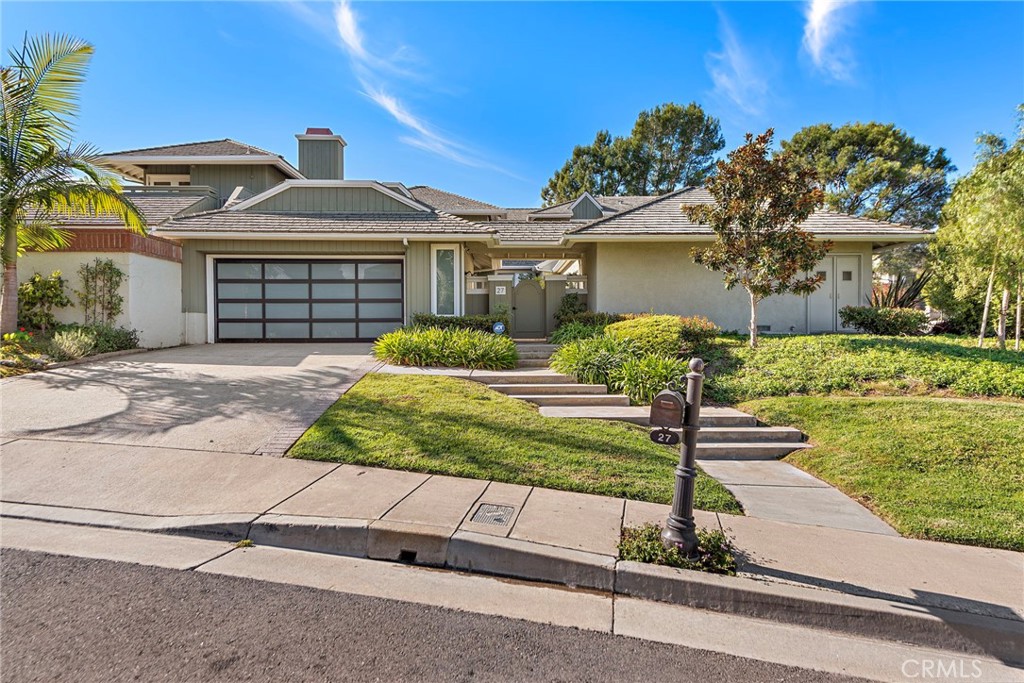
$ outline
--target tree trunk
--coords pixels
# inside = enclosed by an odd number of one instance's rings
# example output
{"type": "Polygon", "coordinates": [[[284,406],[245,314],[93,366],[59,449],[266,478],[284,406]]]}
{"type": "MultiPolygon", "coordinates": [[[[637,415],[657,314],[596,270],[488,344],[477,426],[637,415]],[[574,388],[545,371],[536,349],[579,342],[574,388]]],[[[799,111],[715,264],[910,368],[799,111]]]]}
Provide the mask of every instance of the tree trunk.
{"type": "Polygon", "coordinates": [[[1010,300],[1010,291],[1009,287],[1004,287],[1001,299],[997,330],[998,345],[1001,350],[1005,350],[1006,346],[1006,331],[1010,300]]]}
{"type": "Polygon", "coordinates": [[[18,287],[17,262],[17,255],[18,245],[16,224],[12,221],[5,221],[3,226],[4,238],[2,258],[4,269],[2,287],[2,295],[0,295],[0,334],[5,334],[17,331],[18,287]]]}
{"type": "Polygon", "coordinates": [[[1022,280],[1024,280],[1024,274],[1018,279],[1017,288],[1015,322],[1015,342],[1014,347],[1016,351],[1021,351],[1022,313],[1024,310],[1024,301],[1022,301],[1022,294],[1024,294],[1024,286],[1022,286],[1022,280]]]}
{"type": "Polygon", "coordinates": [[[993,293],[998,253],[998,243],[993,260],[987,287],[987,289],[978,341],[978,348],[982,348],[984,343],[984,339],[987,328],[991,301],[993,293]]]}
{"type": "Polygon", "coordinates": [[[758,332],[757,313],[758,301],[754,294],[750,292],[750,304],[751,308],[750,325],[750,348],[757,348],[758,344],[758,332]]]}

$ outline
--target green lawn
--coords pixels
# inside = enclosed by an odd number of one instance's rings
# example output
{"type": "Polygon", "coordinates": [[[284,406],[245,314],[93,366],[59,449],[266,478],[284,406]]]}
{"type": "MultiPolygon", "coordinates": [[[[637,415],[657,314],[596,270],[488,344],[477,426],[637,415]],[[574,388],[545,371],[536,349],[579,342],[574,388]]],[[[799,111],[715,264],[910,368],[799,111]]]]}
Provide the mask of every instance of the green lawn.
{"type": "Polygon", "coordinates": [[[705,397],[722,404],[758,398],[799,394],[857,394],[982,396],[1024,399],[1024,352],[1002,351],[993,348],[975,349],[975,339],[949,336],[904,338],[863,335],[800,335],[788,337],[762,337],[759,349],[751,350],[738,338],[724,336],[704,355],[709,362],[705,397]]]}
{"type": "Polygon", "coordinates": [[[905,536],[1024,551],[1024,403],[922,398],[789,397],[756,400],[737,406],[771,424],[796,426],[808,434],[815,447],[789,455],[786,460],[829,482],[868,506],[905,536]]]}
{"type": "MultiPolygon", "coordinates": [[[[662,503],[671,502],[678,451],[651,443],[646,428],[619,423],[541,417],[535,407],[491,390],[478,383],[448,377],[369,374],[334,404],[303,436],[288,453],[292,457],[484,479],[662,503]]],[[[701,473],[696,486],[696,507],[704,510],[740,513],[740,505],[721,484],[701,473]]]]}

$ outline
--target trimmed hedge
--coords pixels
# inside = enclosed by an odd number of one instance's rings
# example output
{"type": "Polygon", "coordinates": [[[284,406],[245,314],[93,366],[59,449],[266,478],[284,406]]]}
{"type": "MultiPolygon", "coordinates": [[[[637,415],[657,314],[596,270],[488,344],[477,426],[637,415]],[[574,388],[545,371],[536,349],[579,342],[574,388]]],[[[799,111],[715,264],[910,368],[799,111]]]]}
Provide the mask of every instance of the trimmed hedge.
{"type": "Polygon", "coordinates": [[[443,329],[468,329],[491,333],[494,323],[502,322],[508,331],[510,326],[508,314],[491,314],[456,316],[443,316],[426,313],[419,313],[413,315],[412,322],[413,326],[420,327],[429,327],[443,329]]]}
{"type": "Polygon", "coordinates": [[[376,358],[397,365],[456,367],[493,370],[515,368],[518,360],[518,356],[515,343],[510,337],[472,329],[456,328],[413,328],[400,329],[383,335],[374,343],[373,352],[376,358]]]}
{"type": "Polygon", "coordinates": [[[639,315],[608,326],[605,330],[605,334],[621,339],[631,339],[638,351],[644,354],[652,354],[664,357],[674,357],[704,348],[720,333],[720,329],[706,318],[700,316],[686,317],[670,315],[639,315]]]}
{"type": "Polygon", "coordinates": [[[842,324],[846,327],[852,327],[870,334],[889,336],[913,336],[923,334],[925,326],[928,321],[927,314],[920,310],[909,308],[889,308],[855,307],[848,306],[841,309],[839,313],[842,324]]]}

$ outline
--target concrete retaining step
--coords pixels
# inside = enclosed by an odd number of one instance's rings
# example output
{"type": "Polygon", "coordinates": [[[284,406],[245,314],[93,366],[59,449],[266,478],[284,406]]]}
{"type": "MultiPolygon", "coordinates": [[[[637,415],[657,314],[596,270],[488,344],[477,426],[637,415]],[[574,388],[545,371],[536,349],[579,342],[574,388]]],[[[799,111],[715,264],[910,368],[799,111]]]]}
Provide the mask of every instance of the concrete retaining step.
{"type": "Polygon", "coordinates": [[[559,345],[547,343],[517,343],[516,346],[520,352],[529,351],[546,352],[550,354],[558,348],[559,345]]]}
{"type": "Polygon", "coordinates": [[[698,443],[704,442],[713,443],[762,443],[766,442],[777,443],[802,443],[803,435],[799,430],[789,427],[716,427],[703,427],[698,433],[698,443]]]}
{"type": "Polygon", "coordinates": [[[516,394],[510,396],[540,406],[628,406],[630,402],[629,397],[624,395],[592,394],[564,395],[556,394],[516,394]]]}
{"type": "Polygon", "coordinates": [[[521,356],[517,363],[517,367],[522,368],[547,368],[549,364],[548,358],[523,358],[521,356]]]}
{"type": "MultiPolygon", "coordinates": [[[[650,408],[645,406],[619,406],[615,407],[593,406],[567,407],[559,406],[549,406],[540,408],[541,414],[550,417],[614,420],[649,426],[650,408]]],[[[703,407],[701,413],[701,427],[755,427],[757,422],[755,417],[731,408],[703,407]]]]}
{"type": "Polygon", "coordinates": [[[492,384],[487,388],[506,394],[548,395],[555,394],[559,395],[602,394],[607,394],[607,387],[603,385],[577,384],[492,384]]]}
{"type": "Polygon", "coordinates": [[[551,353],[546,351],[520,350],[518,354],[520,360],[530,359],[550,360],[551,353]]]}
{"type": "Polygon", "coordinates": [[[481,370],[470,373],[469,379],[490,385],[495,384],[576,384],[576,379],[570,376],[553,372],[545,368],[541,369],[528,369],[487,371],[481,370]]]}
{"type": "Polygon", "coordinates": [[[717,443],[699,442],[697,449],[697,458],[708,460],[718,459],[729,460],[773,460],[781,458],[797,450],[811,447],[805,443],[717,443]]]}

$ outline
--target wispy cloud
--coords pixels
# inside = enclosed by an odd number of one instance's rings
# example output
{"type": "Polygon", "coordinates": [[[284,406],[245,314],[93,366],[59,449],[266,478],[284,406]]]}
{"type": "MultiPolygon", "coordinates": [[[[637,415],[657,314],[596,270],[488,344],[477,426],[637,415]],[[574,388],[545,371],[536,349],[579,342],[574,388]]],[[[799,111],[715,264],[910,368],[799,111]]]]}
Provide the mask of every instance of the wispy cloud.
{"type": "Polygon", "coordinates": [[[803,46],[816,67],[835,80],[844,81],[852,81],[855,64],[849,47],[840,41],[849,19],[847,7],[852,4],[852,0],[809,0],[805,7],[805,22],[803,40],[803,46]]]}
{"type": "MultiPolygon", "coordinates": [[[[466,166],[494,170],[513,177],[514,175],[476,154],[467,146],[441,131],[429,121],[414,112],[396,92],[414,83],[421,83],[426,79],[411,67],[416,61],[413,50],[404,45],[399,45],[387,56],[372,45],[360,23],[360,18],[349,0],[338,0],[333,7],[333,38],[347,55],[354,74],[361,88],[361,93],[377,105],[409,132],[397,138],[403,143],[466,166]]],[[[297,18],[321,31],[324,25],[323,16],[307,4],[293,0],[285,3],[297,18]]]]}
{"type": "Polygon", "coordinates": [[[757,115],[763,112],[768,94],[768,83],[758,67],[756,62],[748,53],[741,43],[726,16],[719,12],[719,35],[722,46],[721,51],[708,53],[705,60],[707,70],[714,84],[714,95],[730,102],[748,115],[757,115]]]}

